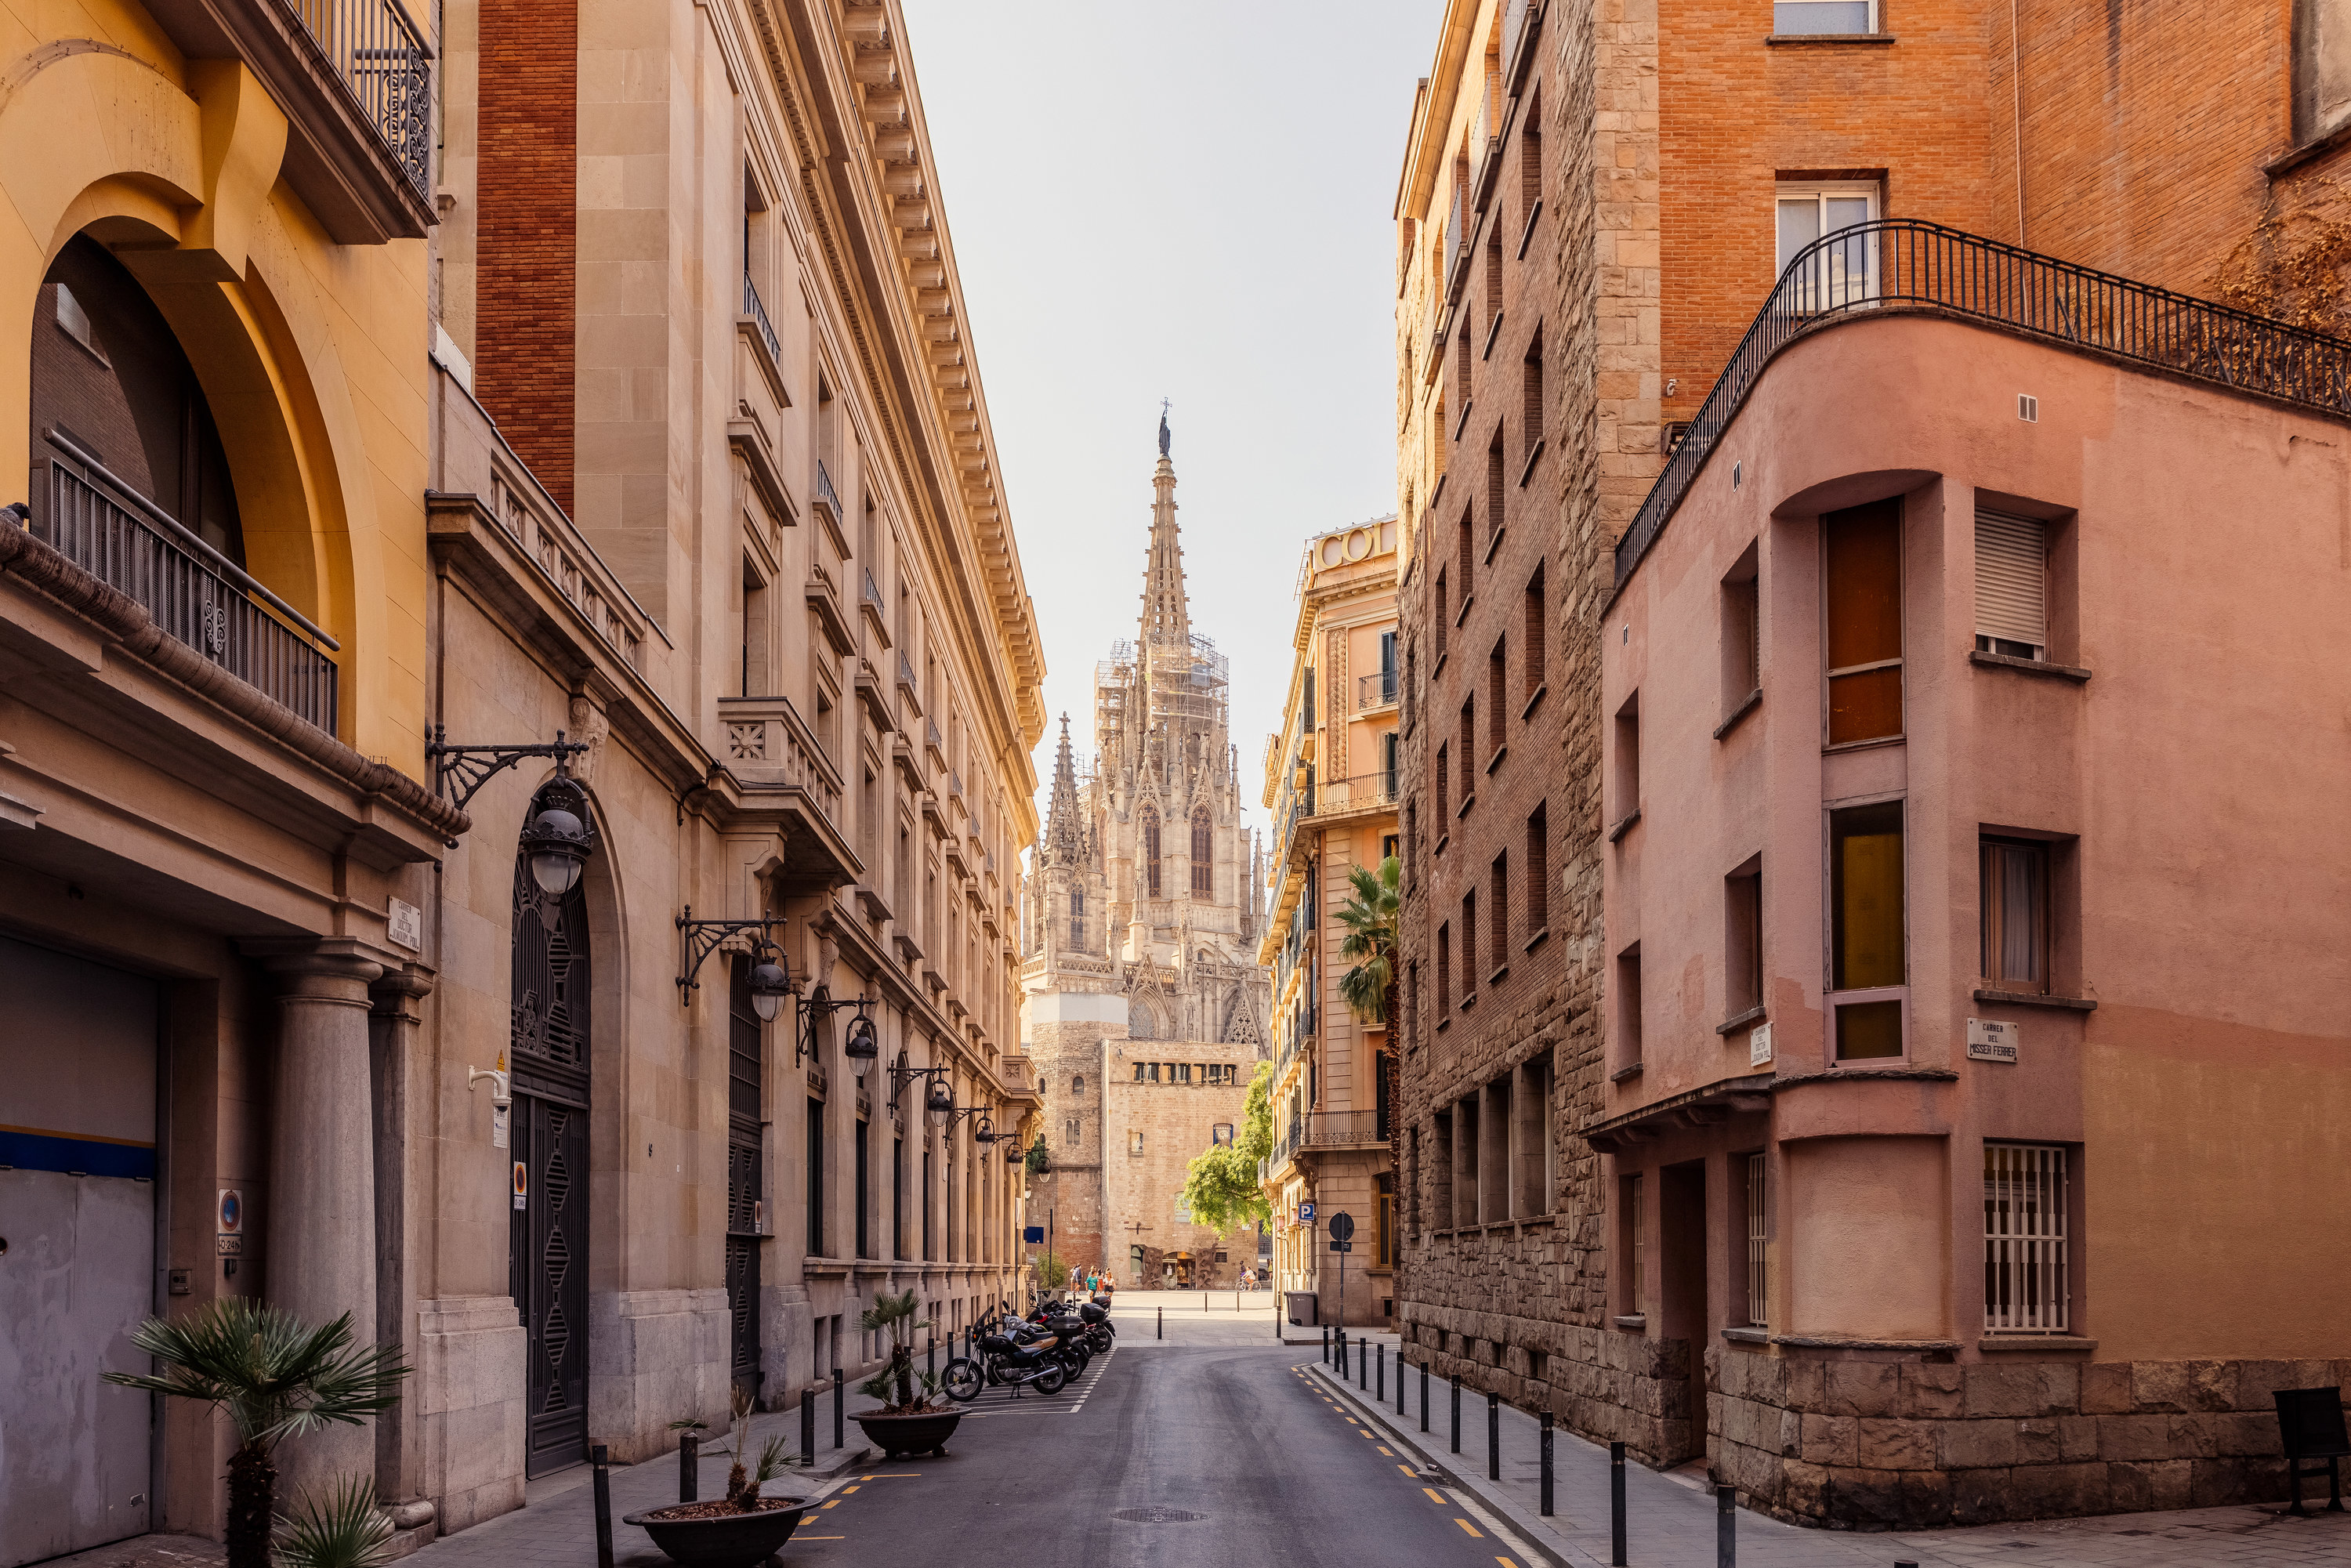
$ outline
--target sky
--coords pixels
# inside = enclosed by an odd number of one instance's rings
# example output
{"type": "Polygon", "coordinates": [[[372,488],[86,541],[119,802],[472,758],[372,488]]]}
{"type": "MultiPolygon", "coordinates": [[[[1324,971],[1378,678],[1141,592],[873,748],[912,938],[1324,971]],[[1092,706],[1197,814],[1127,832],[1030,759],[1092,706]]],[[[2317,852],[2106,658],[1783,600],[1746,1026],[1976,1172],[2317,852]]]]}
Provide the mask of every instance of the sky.
{"type": "Polygon", "coordinates": [[[1049,789],[1059,716],[1066,711],[1081,757],[1091,751],[1092,665],[1137,627],[1162,397],[1169,411],[1193,625],[1229,656],[1247,821],[1259,824],[1264,738],[1278,723],[1290,670],[1299,566],[1307,537],[1395,510],[1393,208],[1416,84],[1435,56],[1442,0],[902,0],[914,76],[924,107],[1006,497],[1043,643],[1049,729],[1036,758],[1040,785],[1049,789]]]}

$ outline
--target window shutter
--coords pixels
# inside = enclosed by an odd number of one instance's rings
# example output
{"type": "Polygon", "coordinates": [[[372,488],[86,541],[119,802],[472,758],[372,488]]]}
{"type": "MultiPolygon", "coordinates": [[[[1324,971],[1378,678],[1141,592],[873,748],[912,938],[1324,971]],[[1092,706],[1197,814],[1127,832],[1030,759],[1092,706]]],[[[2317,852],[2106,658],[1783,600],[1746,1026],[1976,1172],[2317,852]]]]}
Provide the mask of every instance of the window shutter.
{"type": "Polygon", "coordinates": [[[2042,521],[1979,509],[1976,516],[1976,563],[1977,634],[2031,645],[2042,650],[2047,645],[2045,525],[2042,521]]]}

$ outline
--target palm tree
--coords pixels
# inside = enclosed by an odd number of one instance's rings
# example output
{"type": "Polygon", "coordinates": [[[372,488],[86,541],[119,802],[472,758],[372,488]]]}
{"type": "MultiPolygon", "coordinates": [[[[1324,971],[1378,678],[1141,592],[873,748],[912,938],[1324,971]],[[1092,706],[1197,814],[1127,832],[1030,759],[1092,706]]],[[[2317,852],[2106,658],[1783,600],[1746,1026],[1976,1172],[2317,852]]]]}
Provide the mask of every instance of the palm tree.
{"type": "Polygon", "coordinates": [[[1392,1009],[1396,980],[1395,964],[1401,927],[1400,861],[1388,855],[1375,871],[1359,865],[1351,869],[1352,897],[1335,912],[1346,933],[1339,956],[1353,965],[1340,977],[1341,998],[1360,1019],[1374,1027],[1385,1027],[1392,1009]]]}
{"type": "Polygon", "coordinates": [[[249,1297],[229,1296],[186,1318],[149,1320],[131,1336],[134,1346],[165,1365],[162,1375],[106,1373],[105,1381],[164,1396],[198,1400],[226,1410],[240,1443],[228,1463],[227,1568],[269,1568],[276,1469],[271,1458],[277,1442],[330,1423],[355,1424],[398,1403],[398,1383],[409,1373],[397,1346],[354,1345],[351,1313],[317,1329],[249,1297]]]}

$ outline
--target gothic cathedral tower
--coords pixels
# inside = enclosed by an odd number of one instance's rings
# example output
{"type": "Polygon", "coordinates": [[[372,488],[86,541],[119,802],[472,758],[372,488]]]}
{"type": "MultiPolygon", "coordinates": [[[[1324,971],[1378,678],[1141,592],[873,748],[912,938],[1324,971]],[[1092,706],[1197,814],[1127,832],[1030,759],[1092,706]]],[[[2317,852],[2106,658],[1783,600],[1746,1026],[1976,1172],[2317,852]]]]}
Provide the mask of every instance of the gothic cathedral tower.
{"type": "Polygon", "coordinates": [[[1053,1223],[1055,1250],[1065,1262],[1112,1266],[1120,1281],[1216,1283],[1238,1270],[1214,1268],[1217,1242],[1180,1208],[1184,1165],[1239,1120],[1242,1097],[1269,1033],[1270,980],[1254,957],[1262,917],[1260,869],[1251,834],[1242,826],[1239,763],[1230,739],[1228,662],[1190,622],[1166,422],[1163,416],[1138,634],[1096,665],[1092,763],[1081,770],[1063,718],[1046,821],[1028,887],[1022,988],[1026,1040],[1043,1086],[1050,1173],[1030,1183],[1029,1224],[1053,1223]]]}

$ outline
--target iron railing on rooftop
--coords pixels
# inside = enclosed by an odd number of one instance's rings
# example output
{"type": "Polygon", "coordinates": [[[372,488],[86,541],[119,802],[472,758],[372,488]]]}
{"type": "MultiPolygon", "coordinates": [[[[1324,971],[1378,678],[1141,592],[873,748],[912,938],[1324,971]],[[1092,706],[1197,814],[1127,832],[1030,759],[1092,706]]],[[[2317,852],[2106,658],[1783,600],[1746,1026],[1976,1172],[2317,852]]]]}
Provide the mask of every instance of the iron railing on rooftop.
{"type": "Polygon", "coordinates": [[[767,313],[751,275],[747,270],[743,278],[743,312],[756,322],[771,358],[780,361],[781,354],[779,339],[767,313]]]}
{"type": "Polygon", "coordinates": [[[2191,378],[2351,416],[2351,342],[1926,222],[1880,219],[1839,231],[1808,246],[1790,263],[1671,455],[1615,550],[1614,580],[1621,587],[1677,508],[1769,362],[1796,338],[1861,311],[1913,308],[1984,321],[2038,339],[2085,348],[2191,378]]]}
{"type": "Polygon", "coordinates": [[[280,0],[351,95],[362,117],[374,128],[413,189],[430,204],[433,196],[430,169],[431,123],[430,51],[398,0],[280,0]]]}
{"type": "Polygon", "coordinates": [[[54,431],[47,434],[50,483],[33,532],[77,565],[141,603],[159,629],[329,736],[337,731],[339,669],[324,650],[339,650],[340,644],[68,438],[54,431]]]}

